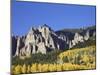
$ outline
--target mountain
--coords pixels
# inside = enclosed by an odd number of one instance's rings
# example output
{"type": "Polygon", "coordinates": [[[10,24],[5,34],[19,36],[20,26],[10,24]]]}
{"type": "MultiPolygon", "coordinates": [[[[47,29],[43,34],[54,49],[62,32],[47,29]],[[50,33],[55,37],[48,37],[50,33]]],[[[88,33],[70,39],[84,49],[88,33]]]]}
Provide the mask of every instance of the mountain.
{"type": "Polygon", "coordinates": [[[48,25],[44,24],[45,25],[38,27],[40,28],[31,27],[27,35],[23,36],[12,36],[12,55],[15,56],[19,56],[23,58],[24,57],[29,57],[33,54],[38,53],[46,54],[48,52],[58,50],[66,50],[72,48],[78,44],[81,43],[83,43],[88,40],[92,37],[95,37],[96,35],[96,30],[95,26],[88,27],[84,29],[67,29],[56,31],[52,30],[48,25]]]}

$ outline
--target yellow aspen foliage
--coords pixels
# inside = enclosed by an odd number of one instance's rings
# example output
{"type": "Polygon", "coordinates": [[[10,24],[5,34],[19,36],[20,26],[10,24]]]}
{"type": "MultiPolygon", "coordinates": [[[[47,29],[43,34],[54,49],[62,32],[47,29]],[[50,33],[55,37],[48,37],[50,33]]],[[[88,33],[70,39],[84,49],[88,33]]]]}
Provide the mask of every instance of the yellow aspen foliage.
{"type": "Polygon", "coordinates": [[[18,64],[15,68],[14,74],[18,74],[22,73],[21,70],[21,66],[19,65],[18,64]]]}
{"type": "Polygon", "coordinates": [[[90,62],[89,61],[89,57],[86,55],[85,54],[82,58],[82,60],[86,63],[90,62]]]}
{"type": "Polygon", "coordinates": [[[73,70],[77,70],[90,69],[94,69],[96,68],[96,64],[95,59],[96,59],[95,54],[95,49],[96,51],[95,46],[88,46],[90,47],[82,48],[78,48],[70,50],[65,50],[67,51],[62,52],[57,56],[58,58],[57,63],[52,63],[54,64],[48,63],[49,64],[34,63],[30,64],[32,65],[27,65],[27,67],[24,63],[21,67],[21,65],[15,65],[17,66],[13,65],[12,66],[11,71],[12,69],[12,74],[16,74],[27,73],[42,72],[47,72],[60,71],[73,70]],[[79,59],[78,57],[79,53],[80,54],[79,58],[80,57],[79,59]],[[79,63],[76,62],[79,61],[79,63]],[[64,61],[65,60],[67,61],[64,61]]]}
{"type": "Polygon", "coordinates": [[[26,73],[27,68],[25,64],[22,66],[22,73],[26,73]]]}
{"type": "Polygon", "coordinates": [[[95,69],[96,65],[94,64],[92,64],[88,63],[87,65],[88,69],[95,69]]]}
{"type": "Polygon", "coordinates": [[[64,71],[65,70],[69,70],[68,67],[72,64],[70,63],[63,63],[62,67],[64,71]]]}
{"type": "Polygon", "coordinates": [[[31,66],[29,64],[27,67],[27,73],[30,73],[31,69],[31,66]]]}
{"type": "Polygon", "coordinates": [[[48,70],[48,64],[43,64],[42,67],[42,72],[47,72],[48,70]]]}
{"type": "Polygon", "coordinates": [[[38,72],[42,72],[42,65],[40,64],[37,65],[38,71],[38,72]]]}
{"type": "Polygon", "coordinates": [[[56,64],[49,64],[48,68],[50,72],[55,71],[56,71],[56,67],[57,69],[56,64]]]}
{"type": "Polygon", "coordinates": [[[55,71],[57,70],[56,64],[53,64],[52,68],[54,72],[55,71]]]}
{"type": "Polygon", "coordinates": [[[61,64],[58,64],[56,65],[57,71],[62,71],[62,65],[61,64]]]}
{"type": "Polygon", "coordinates": [[[37,64],[35,63],[36,64],[32,64],[31,68],[31,72],[37,72],[37,64]]]}
{"type": "Polygon", "coordinates": [[[52,66],[53,68],[53,64],[49,64],[49,71],[53,71],[52,66]]]}

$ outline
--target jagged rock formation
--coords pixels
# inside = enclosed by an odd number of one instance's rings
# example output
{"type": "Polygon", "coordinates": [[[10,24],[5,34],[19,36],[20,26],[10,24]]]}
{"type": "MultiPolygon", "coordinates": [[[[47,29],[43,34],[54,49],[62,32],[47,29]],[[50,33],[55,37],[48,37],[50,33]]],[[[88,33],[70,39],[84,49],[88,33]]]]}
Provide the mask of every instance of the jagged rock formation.
{"type": "Polygon", "coordinates": [[[32,56],[31,55],[31,54],[40,53],[45,54],[50,51],[55,50],[63,50],[71,48],[80,42],[84,42],[84,40],[88,40],[89,38],[89,37],[97,35],[95,34],[95,30],[94,32],[93,30],[90,36],[90,32],[89,30],[85,30],[85,33],[83,30],[81,33],[75,32],[76,33],[68,32],[59,32],[59,31],[57,32],[53,31],[50,27],[45,24],[46,25],[41,26],[38,28],[31,27],[27,35],[21,37],[17,36],[12,36],[12,52],[13,56],[28,57],[32,56]]]}
{"type": "MultiPolygon", "coordinates": [[[[56,32],[57,35],[65,41],[66,41],[69,46],[69,49],[81,42],[84,43],[84,41],[86,41],[91,37],[95,37],[96,35],[96,27],[94,26],[90,27],[88,27],[84,29],[67,29],[61,30],[56,32]]],[[[95,39],[94,38],[94,40],[95,40],[95,39]]]]}

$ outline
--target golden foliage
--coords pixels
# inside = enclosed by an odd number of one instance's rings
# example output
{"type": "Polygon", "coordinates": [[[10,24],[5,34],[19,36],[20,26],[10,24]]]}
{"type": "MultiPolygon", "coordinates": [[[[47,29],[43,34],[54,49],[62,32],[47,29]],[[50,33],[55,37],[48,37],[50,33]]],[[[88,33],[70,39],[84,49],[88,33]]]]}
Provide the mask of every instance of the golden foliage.
{"type": "Polygon", "coordinates": [[[92,53],[95,52],[95,46],[92,46],[84,48],[77,49],[79,48],[71,50],[70,50],[63,52],[58,55],[60,61],[61,59],[63,62],[63,58],[67,56],[69,61],[71,59],[69,58],[74,58],[75,62],[78,60],[76,60],[78,53],[82,52],[83,53],[81,57],[80,56],[81,60],[80,59],[81,63],[82,64],[71,63],[70,61],[68,62],[56,63],[48,64],[50,63],[46,64],[37,63],[33,63],[30,65],[24,65],[26,64],[22,65],[15,65],[17,66],[13,65],[12,66],[12,72],[13,74],[28,73],[42,72],[46,72],[61,71],[72,70],[76,70],[91,69],[95,69],[96,66],[95,61],[95,56],[92,56],[92,53]],[[89,53],[90,51],[90,55],[89,53]],[[83,64],[84,63],[86,64],[83,64]]]}
{"type": "Polygon", "coordinates": [[[37,70],[36,71],[37,67],[37,64],[35,63],[36,64],[32,64],[31,68],[31,72],[36,72],[37,70]]]}
{"type": "Polygon", "coordinates": [[[21,68],[22,66],[21,65],[17,65],[14,70],[14,74],[20,74],[21,72],[21,68]]]}
{"type": "MultiPolygon", "coordinates": [[[[32,64],[31,69],[29,65],[27,66],[27,71],[25,71],[25,67],[23,68],[23,71],[21,71],[21,68],[22,66],[15,66],[15,70],[13,69],[14,70],[13,72],[14,74],[26,73],[27,72],[27,73],[35,73],[35,72],[53,72],[53,71],[66,71],[66,70],[82,70],[82,69],[94,69],[95,68],[95,64],[88,64],[88,65],[77,65],[77,64],[71,64],[71,63],[63,63],[63,64],[32,64]],[[36,65],[39,67],[36,67],[36,65]]],[[[14,68],[14,67],[13,68],[14,68]]]]}
{"type": "Polygon", "coordinates": [[[49,66],[48,70],[49,68],[49,71],[53,72],[51,71],[56,71],[56,64],[49,64],[48,68],[49,66]]]}
{"type": "Polygon", "coordinates": [[[22,66],[22,73],[26,73],[26,69],[27,71],[26,67],[27,68],[25,64],[22,66]]]}
{"type": "Polygon", "coordinates": [[[70,57],[74,57],[73,56],[78,54],[76,53],[82,52],[86,53],[84,52],[95,51],[96,50],[95,46],[88,46],[90,47],[81,48],[77,48],[72,50],[68,50],[59,54],[59,57],[62,61],[62,58],[66,56],[70,57]]]}
{"type": "Polygon", "coordinates": [[[27,67],[27,73],[30,73],[31,71],[31,66],[29,64],[27,67]]]}

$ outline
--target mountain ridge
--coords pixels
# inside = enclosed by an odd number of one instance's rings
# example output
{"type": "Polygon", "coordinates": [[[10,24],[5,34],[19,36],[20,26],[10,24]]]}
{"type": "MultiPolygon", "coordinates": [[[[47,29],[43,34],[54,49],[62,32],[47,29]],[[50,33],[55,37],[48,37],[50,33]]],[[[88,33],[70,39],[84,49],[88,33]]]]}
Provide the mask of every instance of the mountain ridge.
{"type": "Polygon", "coordinates": [[[84,41],[89,39],[90,37],[95,36],[96,36],[96,31],[95,26],[89,27],[88,27],[85,29],[81,29],[80,32],[76,31],[76,33],[74,30],[74,32],[70,30],[68,31],[69,30],[64,31],[66,30],[62,31],[63,30],[58,31],[55,31],[51,29],[48,25],[44,24],[45,25],[41,26],[38,28],[31,27],[29,31],[26,35],[19,37],[21,36],[12,36],[12,52],[13,56],[28,57],[30,57],[32,54],[39,53],[45,54],[50,51],[55,50],[63,50],[67,49],[66,50],[71,48],[78,44],[80,42],[84,43],[84,41]]]}

